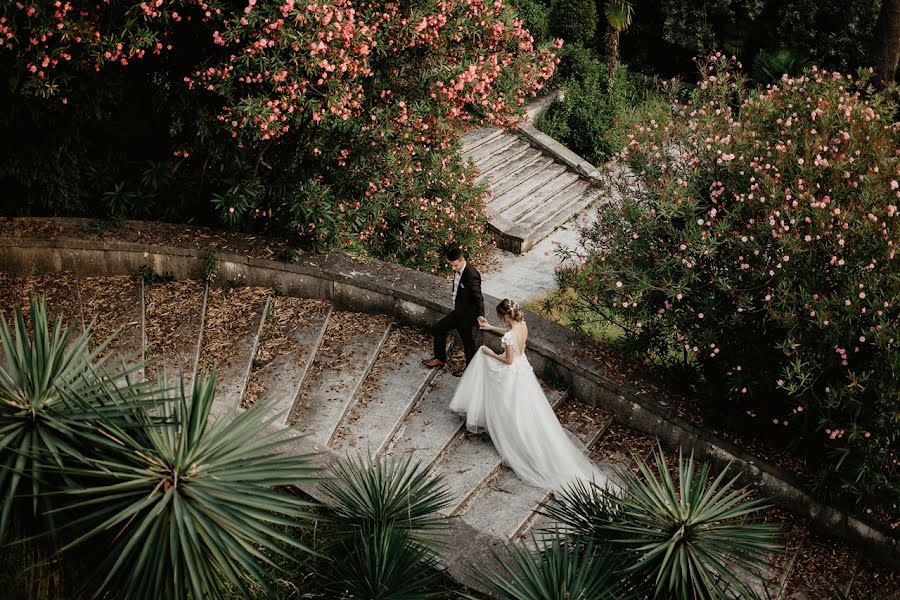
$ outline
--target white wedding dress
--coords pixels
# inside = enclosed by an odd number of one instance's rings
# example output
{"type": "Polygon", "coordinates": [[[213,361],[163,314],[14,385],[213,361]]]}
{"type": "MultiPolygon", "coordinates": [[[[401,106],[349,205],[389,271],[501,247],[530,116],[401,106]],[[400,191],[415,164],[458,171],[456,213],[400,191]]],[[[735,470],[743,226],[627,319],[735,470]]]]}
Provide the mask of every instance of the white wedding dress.
{"type": "Polygon", "coordinates": [[[601,488],[607,486],[607,478],[587,457],[583,446],[575,436],[562,427],[547,399],[524,352],[518,348],[516,337],[512,331],[507,331],[500,341],[514,357],[510,366],[479,350],[467,367],[450,404],[450,410],[466,417],[467,430],[477,433],[486,430],[503,461],[526,483],[545,489],[560,490],[579,480],[585,483],[592,481],[601,488]]]}

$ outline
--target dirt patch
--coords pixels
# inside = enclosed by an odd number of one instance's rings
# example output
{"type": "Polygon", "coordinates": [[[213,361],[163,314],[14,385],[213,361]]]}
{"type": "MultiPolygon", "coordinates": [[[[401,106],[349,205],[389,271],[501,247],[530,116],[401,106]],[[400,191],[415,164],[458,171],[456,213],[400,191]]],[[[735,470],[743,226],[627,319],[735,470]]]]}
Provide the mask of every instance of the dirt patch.
{"type": "Polygon", "coordinates": [[[590,456],[596,462],[605,460],[615,463],[631,463],[631,454],[646,458],[657,445],[656,437],[627,428],[617,423],[612,423],[598,441],[592,446],[590,456]]]}
{"type": "Polygon", "coordinates": [[[563,426],[578,437],[583,444],[587,444],[594,440],[602,430],[606,428],[612,419],[612,415],[608,412],[596,407],[570,400],[564,400],[555,409],[556,414],[563,426]]]}
{"type": "Polygon", "coordinates": [[[857,563],[856,552],[847,546],[834,540],[822,538],[815,534],[810,533],[802,545],[796,559],[795,567],[789,577],[784,597],[789,600],[806,598],[810,592],[826,597],[830,597],[835,585],[843,591],[850,582],[857,563]]]}
{"type": "Polygon", "coordinates": [[[81,332],[83,327],[77,276],[69,272],[61,272],[47,275],[13,277],[3,273],[4,279],[0,284],[0,309],[5,313],[4,317],[8,323],[12,323],[14,312],[17,308],[22,310],[28,334],[31,335],[30,306],[30,299],[33,295],[45,298],[47,302],[49,323],[53,326],[58,318],[62,319],[63,325],[74,328],[75,335],[81,332]]]}
{"type": "Polygon", "coordinates": [[[900,571],[878,566],[869,561],[864,559],[861,563],[857,572],[847,600],[897,600],[900,596],[900,571]]]}
{"type": "Polygon", "coordinates": [[[278,258],[289,246],[285,240],[272,236],[223,231],[215,228],[142,221],[126,221],[118,228],[104,229],[91,219],[60,219],[52,218],[30,219],[8,219],[0,219],[0,236],[12,238],[44,238],[49,239],[72,238],[87,240],[109,240],[198,249],[204,250],[215,244],[219,252],[236,253],[261,258],[278,258]]]}
{"type": "Polygon", "coordinates": [[[204,324],[203,340],[199,364],[199,371],[210,371],[215,365],[220,369],[229,369],[237,357],[246,357],[251,340],[259,328],[259,321],[266,300],[271,293],[267,288],[210,288],[208,292],[206,314],[204,324]]]}
{"type": "Polygon", "coordinates": [[[142,303],[141,280],[133,276],[111,276],[109,277],[83,277],[79,281],[84,318],[87,323],[93,321],[92,338],[95,343],[100,343],[119,331],[115,339],[105,352],[119,355],[142,351],[141,323],[142,303]]]}
{"type": "MultiPolygon", "coordinates": [[[[147,345],[144,356],[148,362],[145,371],[146,378],[151,381],[159,372],[161,361],[165,361],[167,369],[177,369],[184,377],[189,377],[192,370],[199,334],[205,284],[199,281],[183,280],[169,283],[151,284],[145,287],[146,313],[146,321],[145,325],[147,345]]],[[[170,377],[179,373],[169,373],[170,377]]]]}

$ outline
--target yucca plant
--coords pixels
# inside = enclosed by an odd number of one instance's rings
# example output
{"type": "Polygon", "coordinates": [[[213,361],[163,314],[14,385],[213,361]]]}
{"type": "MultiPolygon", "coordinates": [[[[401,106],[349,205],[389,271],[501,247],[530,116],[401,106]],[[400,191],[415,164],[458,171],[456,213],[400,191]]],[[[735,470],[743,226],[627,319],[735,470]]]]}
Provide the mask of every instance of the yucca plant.
{"type": "Polygon", "coordinates": [[[434,541],[433,531],[447,528],[447,520],[437,513],[453,500],[440,477],[429,477],[428,470],[409,456],[398,460],[382,459],[360,456],[337,463],[332,468],[332,477],[323,482],[322,487],[329,501],[329,510],[334,521],[346,525],[390,524],[408,530],[413,537],[429,541],[434,541]]]}
{"type": "Polygon", "coordinates": [[[105,357],[101,356],[113,337],[90,349],[90,326],[77,335],[57,314],[51,324],[46,299],[33,296],[30,301],[30,333],[21,307],[14,311],[11,324],[3,317],[0,321],[0,346],[4,360],[0,368],[0,516],[0,541],[6,542],[11,538],[47,534],[55,540],[57,531],[53,510],[59,498],[53,493],[74,485],[65,468],[83,457],[84,448],[93,445],[96,434],[94,426],[99,418],[115,421],[125,418],[138,407],[144,395],[139,385],[121,385],[138,367],[125,365],[115,378],[104,371],[105,357]],[[109,395],[117,386],[129,390],[121,394],[129,403],[117,402],[109,395]],[[17,529],[9,536],[11,525],[17,529]]]}
{"type": "Polygon", "coordinates": [[[441,542],[435,534],[448,526],[447,519],[437,513],[449,504],[451,498],[440,477],[429,478],[427,469],[407,457],[397,461],[360,457],[340,462],[331,469],[333,477],[322,484],[326,499],[326,538],[324,554],[331,559],[326,565],[326,587],[337,597],[371,600],[415,600],[440,596],[437,584],[441,578],[436,552],[441,542]]]}
{"type": "Polygon", "coordinates": [[[544,512],[567,527],[578,537],[600,543],[613,543],[621,549],[625,558],[624,572],[638,578],[652,597],[685,600],[723,599],[732,597],[757,598],[756,594],[739,576],[740,572],[756,578],[767,553],[779,551],[777,526],[752,522],[750,516],[767,507],[762,499],[753,499],[748,488],[735,488],[737,476],[726,480],[727,468],[710,482],[710,467],[706,464],[697,465],[692,455],[685,460],[679,451],[677,482],[670,472],[660,447],[654,454],[656,472],[641,458],[636,456],[637,472],[620,469],[621,491],[613,492],[595,487],[575,486],[568,489],[552,504],[544,507],[544,512]]]}
{"type": "Polygon", "coordinates": [[[552,536],[541,541],[542,549],[530,549],[522,545],[512,544],[508,545],[508,558],[497,557],[501,570],[490,573],[479,571],[479,579],[501,600],[626,600],[638,597],[627,578],[621,575],[621,559],[610,545],[596,546],[589,540],[582,542],[576,539],[567,539],[560,531],[556,531],[552,536]]]}
{"type": "Polygon", "coordinates": [[[74,514],[73,525],[85,531],[67,547],[91,547],[102,555],[97,566],[96,593],[112,588],[126,598],[143,599],[221,598],[220,578],[249,596],[249,581],[268,588],[265,564],[278,569],[271,555],[288,556],[283,546],[306,549],[282,530],[296,526],[309,517],[309,503],[295,495],[275,488],[312,480],[315,473],[307,456],[281,455],[278,450],[292,439],[281,430],[266,431],[276,418],[264,401],[232,419],[219,419],[210,425],[209,416],[214,397],[215,375],[197,375],[189,397],[182,386],[170,401],[166,390],[160,390],[161,401],[153,413],[171,423],[159,426],[145,413],[141,428],[128,428],[102,422],[97,426],[107,441],[87,463],[72,474],[91,483],[83,489],[70,492],[77,500],[68,508],[74,514]]]}
{"type": "Polygon", "coordinates": [[[439,562],[433,547],[411,537],[408,531],[395,525],[377,524],[348,526],[345,530],[327,532],[333,538],[326,543],[327,553],[332,560],[328,563],[325,584],[332,597],[363,600],[421,600],[443,596],[439,585],[442,579],[439,562]]]}

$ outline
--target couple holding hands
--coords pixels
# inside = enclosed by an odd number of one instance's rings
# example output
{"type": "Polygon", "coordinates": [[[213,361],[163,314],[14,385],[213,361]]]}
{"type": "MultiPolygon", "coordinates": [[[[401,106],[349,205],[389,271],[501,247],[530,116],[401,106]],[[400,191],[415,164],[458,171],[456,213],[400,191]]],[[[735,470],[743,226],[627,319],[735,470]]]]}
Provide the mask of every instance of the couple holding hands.
{"type": "Polygon", "coordinates": [[[434,357],[421,361],[427,367],[443,367],[447,361],[446,348],[447,334],[455,328],[463,343],[467,366],[452,374],[462,378],[448,408],[465,417],[467,429],[475,434],[486,430],[503,460],[524,482],[546,489],[561,489],[579,480],[605,486],[607,479],[585,455],[584,447],[575,436],[561,426],[541,387],[525,354],[528,332],[522,309],[511,299],[503,299],[496,308],[500,326],[491,325],[485,317],[480,274],[474,266],[468,263],[462,250],[455,246],[444,255],[454,272],[452,295],[454,310],[433,325],[434,357]],[[474,334],[476,326],[481,329],[501,333],[502,354],[483,345],[477,348],[474,334]]]}

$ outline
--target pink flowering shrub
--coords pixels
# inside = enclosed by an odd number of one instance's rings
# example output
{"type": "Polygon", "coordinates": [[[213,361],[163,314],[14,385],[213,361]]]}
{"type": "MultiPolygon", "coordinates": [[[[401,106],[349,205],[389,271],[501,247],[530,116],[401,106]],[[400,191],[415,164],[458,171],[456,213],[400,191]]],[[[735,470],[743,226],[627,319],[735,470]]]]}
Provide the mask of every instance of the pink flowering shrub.
{"type": "Polygon", "coordinates": [[[807,76],[783,79],[761,91],[748,91],[734,62],[716,54],[703,64],[700,84],[687,104],[674,106],[675,119],[664,126],[651,122],[633,131],[610,178],[622,201],[601,211],[595,224],[584,230],[577,266],[561,271],[560,284],[574,287],[585,306],[620,324],[637,348],[664,357],[683,356],[696,368],[713,400],[732,423],[778,430],[811,458],[815,490],[853,500],[858,508],[879,506],[896,515],[900,494],[900,234],[900,126],[892,120],[897,107],[867,87],[865,80],[814,69],[807,76]]]}
{"type": "MultiPolygon", "coordinates": [[[[108,104],[95,111],[107,83],[124,76],[141,84],[121,87],[120,103],[156,97],[147,119],[155,137],[142,130],[133,136],[126,163],[167,159],[178,197],[205,207],[231,226],[289,231],[298,241],[316,249],[355,246],[376,256],[434,268],[440,257],[429,249],[453,240],[475,251],[483,244],[483,197],[466,165],[457,157],[461,130],[485,124],[514,125],[524,103],[551,76],[556,59],[551,48],[534,48],[532,37],[502,0],[331,1],[227,2],[220,0],[111,0],[107,2],[7,3],[0,11],[0,62],[16,79],[15,97],[44,111],[84,120],[104,120],[108,104]]],[[[139,188],[137,175],[126,173],[123,187],[139,188]]]]}

